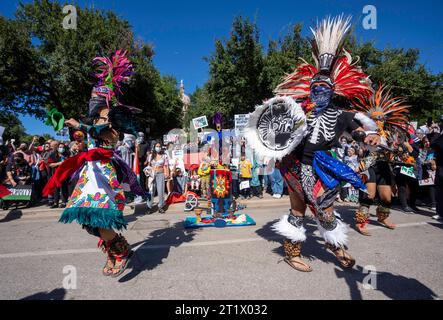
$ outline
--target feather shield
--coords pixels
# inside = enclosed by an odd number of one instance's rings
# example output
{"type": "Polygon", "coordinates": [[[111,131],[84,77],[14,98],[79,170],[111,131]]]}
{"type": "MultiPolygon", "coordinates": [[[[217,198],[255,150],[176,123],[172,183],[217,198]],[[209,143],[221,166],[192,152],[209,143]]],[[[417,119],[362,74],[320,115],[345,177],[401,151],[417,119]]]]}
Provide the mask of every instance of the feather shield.
{"type": "Polygon", "coordinates": [[[307,132],[307,124],[305,114],[300,104],[295,102],[291,97],[275,97],[262,104],[264,105],[257,106],[255,111],[251,113],[248,122],[245,132],[245,135],[248,142],[259,156],[280,159],[292,152],[299,144],[302,140],[307,132]]]}

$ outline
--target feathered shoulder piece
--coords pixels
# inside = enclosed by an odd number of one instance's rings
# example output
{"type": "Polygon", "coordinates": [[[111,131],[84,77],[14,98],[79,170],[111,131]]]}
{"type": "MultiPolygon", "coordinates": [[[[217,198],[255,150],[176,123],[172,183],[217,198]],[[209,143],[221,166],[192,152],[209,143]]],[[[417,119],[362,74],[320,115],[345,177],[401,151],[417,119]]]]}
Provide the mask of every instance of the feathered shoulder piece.
{"type": "Polygon", "coordinates": [[[401,97],[393,97],[391,90],[386,86],[379,84],[377,91],[369,98],[364,99],[360,98],[354,98],[352,101],[355,107],[354,112],[361,112],[365,113],[380,126],[384,126],[380,130],[390,129],[394,126],[395,127],[403,128],[408,126],[409,121],[408,117],[410,105],[406,104],[406,99],[401,97]]]}
{"type": "Polygon", "coordinates": [[[278,85],[274,91],[277,95],[290,96],[296,99],[300,99],[307,98],[310,93],[310,88],[313,83],[317,81],[322,81],[327,83],[333,88],[335,93],[350,99],[357,96],[364,97],[368,97],[372,95],[371,83],[367,74],[365,74],[357,64],[359,60],[354,61],[349,53],[343,49],[343,42],[350,27],[350,23],[351,17],[345,17],[342,15],[331,19],[330,16],[318,23],[315,30],[311,28],[314,37],[311,43],[313,52],[314,66],[303,60],[301,64],[297,66],[294,72],[284,77],[282,83],[278,85]]]}
{"type": "Polygon", "coordinates": [[[132,74],[133,68],[132,62],[126,57],[127,51],[120,50],[116,51],[114,55],[111,58],[107,57],[97,57],[93,59],[93,64],[97,66],[98,73],[94,74],[98,81],[97,85],[92,92],[105,97],[108,105],[113,99],[116,103],[116,95],[121,94],[121,85],[128,82],[132,74]]]}

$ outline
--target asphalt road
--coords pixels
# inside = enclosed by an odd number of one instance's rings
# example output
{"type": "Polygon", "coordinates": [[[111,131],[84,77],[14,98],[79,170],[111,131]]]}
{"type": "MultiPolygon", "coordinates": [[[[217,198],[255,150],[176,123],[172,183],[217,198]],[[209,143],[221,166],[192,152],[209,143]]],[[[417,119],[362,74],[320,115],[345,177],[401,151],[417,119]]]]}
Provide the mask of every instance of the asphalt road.
{"type": "MultiPolygon", "coordinates": [[[[350,238],[349,251],[358,260],[353,269],[345,271],[340,268],[333,255],[326,250],[313,221],[309,221],[306,227],[310,235],[301,252],[309,259],[314,270],[310,273],[298,273],[282,261],[281,238],[270,230],[271,224],[288,210],[288,198],[243,201],[248,206],[244,211],[256,220],[257,226],[214,229],[185,230],[181,224],[185,216],[180,205],[173,206],[166,214],[136,215],[128,207],[126,216],[130,224],[124,235],[136,249],[136,254],[124,275],[117,279],[101,276],[101,270],[106,258],[96,247],[97,239],[89,235],[76,224],[64,225],[57,222],[60,210],[53,211],[43,208],[0,212],[0,299],[240,299],[440,299],[443,295],[443,267],[442,224],[430,218],[433,213],[425,210],[420,214],[408,215],[393,210],[392,219],[399,227],[393,231],[380,227],[372,216],[371,237],[360,236],[353,228],[349,232],[350,238]]],[[[354,206],[337,206],[345,222],[352,223],[354,206]]]]}

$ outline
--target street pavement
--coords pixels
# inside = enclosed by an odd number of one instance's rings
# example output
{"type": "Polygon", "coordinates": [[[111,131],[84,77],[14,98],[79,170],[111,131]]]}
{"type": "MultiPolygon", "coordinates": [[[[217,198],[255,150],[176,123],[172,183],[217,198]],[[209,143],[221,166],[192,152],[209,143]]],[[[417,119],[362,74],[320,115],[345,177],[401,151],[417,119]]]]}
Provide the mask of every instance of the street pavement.
{"type": "MultiPolygon", "coordinates": [[[[443,267],[442,224],[432,219],[433,212],[425,209],[418,214],[409,215],[393,210],[392,219],[399,227],[392,231],[380,226],[372,215],[370,229],[372,236],[364,237],[350,227],[349,234],[349,251],[358,261],[352,270],[342,270],[330,252],[326,250],[313,220],[307,219],[308,238],[301,253],[309,259],[314,271],[310,273],[301,273],[292,269],[283,261],[282,238],[271,231],[271,225],[289,209],[289,198],[275,199],[268,196],[261,200],[257,199],[242,201],[248,207],[242,211],[255,219],[257,226],[223,228],[183,229],[185,215],[182,204],[171,206],[166,214],[143,215],[143,207],[125,208],[125,215],[130,224],[124,234],[137,252],[125,273],[118,278],[105,277],[100,274],[106,258],[97,248],[97,239],[87,233],[76,223],[66,225],[56,222],[61,210],[41,207],[0,212],[0,299],[181,299],[362,299],[440,299],[443,295],[443,267]]],[[[355,206],[337,203],[337,208],[346,224],[352,225],[355,206]]]]}

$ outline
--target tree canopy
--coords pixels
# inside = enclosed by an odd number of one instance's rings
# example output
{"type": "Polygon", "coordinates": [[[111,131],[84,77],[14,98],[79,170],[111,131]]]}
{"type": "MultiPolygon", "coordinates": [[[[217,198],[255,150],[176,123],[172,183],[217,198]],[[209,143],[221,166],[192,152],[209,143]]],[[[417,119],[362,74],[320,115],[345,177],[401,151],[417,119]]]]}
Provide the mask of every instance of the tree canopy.
{"type": "MultiPolygon", "coordinates": [[[[269,39],[265,47],[260,40],[260,33],[256,22],[240,16],[234,18],[228,37],[215,40],[213,53],[205,58],[208,64],[209,80],[192,94],[189,112],[185,118],[179,116],[182,110],[177,81],[174,77],[160,74],[153,63],[154,50],[151,44],[135,40],[131,25],[113,12],[77,7],[77,29],[64,29],[61,24],[64,17],[61,4],[52,0],[37,0],[32,3],[19,5],[13,20],[0,16],[0,102],[2,111],[33,115],[41,119],[45,118],[47,110],[55,107],[67,117],[79,117],[87,112],[87,105],[92,87],[95,83],[92,59],[98,55],[109,55],[119,48],[127,49],[135,67],[135,72],[129,84],[125,85],[121,99],[123,103],[143,109],[138,118],[143,128],[150,128],[150,135],[158,137],[171,129],[189,125],[190,119],[203,115],[210,117],[216,112],[222,112],[231,125],[235,114],[251,112],[256,105],[273,96],[273,90],[285,74],[293,71],[302,58],[312,63],[310,39],[302,35],[302,23],[296,23],[277,39],[269,39]]],[[[376,85],[380,82],[391,86],[395,95],[404,96],[412,106],[412,117],[421,121],[429,116],[439,116],[443,111],[443,73],[433,74],[420,61],[419,49],[390,48],[378,49],[370,42],[359,42],[351,31],[344,46],[355,56],[359,56],[361,65],[376,85]]]]}
{"type": "Polygon", "coordinates": [[[0,18],[0,72],[2,76],[0,82],[0,103],[4,110],[23,114],[27,113],[43,119],[48,109],[55,107],[64,114],[66,118],[79,116],[86,113],[91,90],[95,83],[92,59],[98,55],[110,55],[119,48],[127,50],[135,67],[135,74],[131,81],[123,90],[122,102],[143,109],[139,120],[145,128],[151,125],[151,134],[161,135],[166,129],[177,127],[180,123],[179,117],[168,117],[180,111],[182,107],[178,94],[177,82],[172,76],[162,76],[152,63],[154,53],[152,45],[135,40],[129,22],[117,16],[114,12],[82,8],[77,8],[77,29],[64,29],[61,24],[64,16],[61,4],[50,0],[38,0],[28,4],[20,4],[17,10],[15,19],[0,18]]]}
{"type": "MultiPolygon", "coordinates": [[[[292,72],[300,62],[300,57],[312,63],[310,39],[301,35],[302,24],[296,22],[283,36],[275,40],[269,39],[266,51],[261,45],[257,24],[241,17],[235,17],[229,38],[222,40],[216,38],[212,55],[207,59],[209,66],[209,80],[203,87],[197,90],[191,98],[191,105],[189,114],[195,116],[205,115],[210,116],[216,111],[222,111],[228,119],[233,119],[234,114],[254,111],[254,106],[273,96],[273,90],[285,74],[292,72]]],[[[392,87],[393,94],[405,97],[412,106],[411,111],[411,118],[422,122],[429,116],[436,117],[443,113],[443,73],[433,74],[425,66],[419,62],[420,54],[418,49],[389,48],[379,49],[370,42],[359,43],[352,30],[345,41],[345,47],[355,57],[359,57],[361,66],[365,72],[369,74],[375,87],[381,82],[392,87]]]]}

